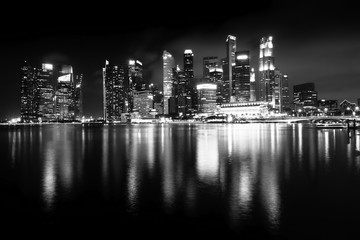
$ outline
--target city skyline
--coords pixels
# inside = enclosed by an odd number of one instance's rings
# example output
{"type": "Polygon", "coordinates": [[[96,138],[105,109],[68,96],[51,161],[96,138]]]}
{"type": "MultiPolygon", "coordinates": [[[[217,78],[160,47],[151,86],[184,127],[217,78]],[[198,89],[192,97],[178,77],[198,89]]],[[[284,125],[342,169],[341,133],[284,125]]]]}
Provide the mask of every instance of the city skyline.
{"type": "MultiPolygon", "coordinates": [[[[280,66],[281,73],[289,75],[290,90],[293,85],[309,82],[314,82],[320,98],[355,101],[360,95],[356,89],[360,89],[360,71],[357,67],[360,62],[359,34],[356,30],[357,17],[346,2],[333,6],[312,5],[311,10],[304,6],[293,8],[287,4],[275,0],[258,8],[250,4],[247,13],[224,17],[219,17],[217,21],[208,22],[199,15],[190,17],[186,20],[176,19],[172,25],[158,17],[148,22],[133,28],[128,26],[116,32],[100,33],[98,29],[102,24],[95,24],[93,28],[75,20],[74,26],[83,26],[82,31],[68,30],[58,31],[46,29],[37,36],[15,23],[4,29],[4,34],[1,38],[1,67],[3,74],[2,78],[8,90],[2,95],[0,100],[9,104],[1,104],[0,119],[20,116],[20,65],[25,60],[32,62],[52,62],[72,65],[77,71],[83,73],[84,93],[84,115],[102,116],[102,91],[100,91],[102,83],[102,68],[106,59],[115,64],[121,65],[130,59],[138,59],[144,63],[144,78],[148,83],[161,84],[162,76],[162,50],[167,50],[173,54],[177,63],[182,67],[182,56],[185,49],[192,49],[194,56],[194,76],[201,79],[203,72],[203,57],[216,56],[220,59],[226,57],[224,42],[229,34],[237,37],[237,51],[250,50],[250,66],[258,70],[259,39],[264,36],[274,36],[276,66],[280,66]],[[264,24],[264,20],[270,17],[269,24],[264,24]],[[276,9],[280,14],[269,14],[276,9]],[[346,16],[335,14],[347,12],[346,16]],[[303,11],[307,17],[301,15],[303,11]]],[[[104,29],[111,30],[112,23],[104,29]]],[[[35,24],[35,20],[30,20],[30,25],[35,24]]],[[[135,23],[142,23],[141,18],[135,23]]]]}

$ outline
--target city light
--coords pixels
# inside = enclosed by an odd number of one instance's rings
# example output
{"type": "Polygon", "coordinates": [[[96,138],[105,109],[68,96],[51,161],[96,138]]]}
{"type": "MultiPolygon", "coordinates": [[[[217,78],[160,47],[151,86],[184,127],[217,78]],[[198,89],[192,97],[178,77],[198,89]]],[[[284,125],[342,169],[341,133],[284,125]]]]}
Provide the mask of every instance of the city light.
{"type": "Polygon", "coordinates": [[[247,55],[238,55],[237,58],[239,60],[245,60],[249,58],[249,56],[247,55]]]}

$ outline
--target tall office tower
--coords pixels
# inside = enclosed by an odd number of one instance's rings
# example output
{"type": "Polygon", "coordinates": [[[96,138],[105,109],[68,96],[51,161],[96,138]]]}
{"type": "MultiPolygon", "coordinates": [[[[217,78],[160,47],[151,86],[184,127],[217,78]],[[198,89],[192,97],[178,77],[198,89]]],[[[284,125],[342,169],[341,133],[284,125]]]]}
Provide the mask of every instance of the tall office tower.
{"type": "Polygon", "coordinates": [[[203,77],[204,79],[208,79],[210,78],[210,74],[209,72],[210,68],[213,68],[217,66],[218,64],[218,57],[214,56],[209,56],[211,57],[204,57],[203,60],[203,77]]]}
{"type": "Polygon", "coordinates": [[[282,112],[286,112],[291,110],[290,95],[289,89],[288,76],[287,74],[283,74],[281,80],[281,84],[282,106],[280,110],[282,112]]]}
{"type": "Polygon", "coordinates": [[[216,109],[217,89],[217,85],[212,83],[203,83],[197,85],[198,95],[199,108],[198,111],[200,113],[206,113],[211,114],[215,113],[216,109]]]}
{"type": "Polygon", "coordinates": [[[62,66],[62,68],[59,72],[60,76],[57,79],[57,83],[55,95],[55,115],[58,120],[71,120],[75,118],[74,105],[73,97],[74,93],[74,83],[72,67],[67,65],[66,66],[62,66]]]}
{"type": "Polygon", "coordinates": [[[315,84],[313,83],[303,83],[305,84],[294,85],[293,88],[293,95],[295,107],[295,110],[301,109],[308,110],[312,110],[316,109],[318,104],[317,101],[317,93],[315,90],[315,84]]]}
{"type": "Polygon", "coordinates": [[[83,101],[82,86],[83,74],[76,74],[75,77],[74,82],[75,86],[73,94],[74,115],[74,116],[76,120],[80,120],[82,118],[83,114],[83,101]]]}
{"type": "Polygon", "coordinates": [[[168,51],[164,50],[163,53],[163,98],[164,114],[169,114],[169,100],[172,95],[173,75],[173,69],[175,66],[175,60],[174,58],[168,51]]]}
{"type": "Polygon", "coordinates": [[[37,86],[36,79],[36,71],[25,61],[23,66],[21,68],[21,101],[20,105],[21,109],[21,121],[24,122],[35,122],[37,121],[37,117],[38,109],[37,101],[35,101],[36,97],[37,86]]]}
{"type": "Polygon", "coordinates": [[[125,90],[124,86],[125,80],[125,72],[123,66],[114,65],[110,65],[109,61],[105,60],[105,66],[103,69],[103,106],[104,120],[107,122],[120,121],[121,117],[121,113],[125,112],[125,90]]]}
{"type": "Polygon", "coordinates": [[[150,118],[152,117],[151,113],[151,109],[153,109],[153,95],[151,90],[144,90],[140,91],[135,91],[134,94],[134,111],[138,112],[141,119],[142,118],[150,118]]]}
{"type": "Polygon", "coordinates": [[[235,62],[236,42],[236,37],[234,36],[228,35],[227,39],[226,40],[226,60],[225,67],[227,68],[226,73],[224,70],[224,78],[223,78],[225,86],[224,85],[224,90],[229,92],[228,95],[229,99],[225,98],[227,102],[234,102],[235,100],[233,96],[233,67],[235,66],[235,62]]]}
{"type": "Polygon", "coordinates": [[[189,84],[191,85],[193,84],[194,74],[194,66],[193,68],[194,60],[194,55],[191,49],[188,49],[184,51],[184,70],[185,76],[188,80],[189,84]]]}
{"type": "Polygon", "coordinates": [[[217,105],[221,105],[223,102],[223,98],[222,94],[223,90],[223,69],[220,67],[216,65],[217,66],[211,67],[209,69],[209,75],[210,81],[211,83],[215,83],[217,86],[216,101],[217,105]]]}
{"type": "Polygon", "coordinates": [[[254,68],[251,68],[250,77],[250,97],[249,101],[256,101],[256,89],[255,91],[256,87],[255,74],[254,68]]]}
{"type": "Polygon", "coordinates": [[[229,103],[230,101],[230,93],[229,76],[229,70],[228,63],[226,58],[223,58],[221,62],[223,71],[223,82],[222,93],[222,97],[223,103],[229,103]]]}
{"type": "Polygon", "coordinates": [[[53,85],[54,80],[53,79],[53,68],[54,68],[53,64],[43,63],[41,67],[37,69],[36,79],[37,85],[37,92],[36,101],[38,101],[38,113],[39,121],[50,121],[55,119],[55,108],[54,99],[55,93],[53,85]]]}
{"type": "Polygon", "coordinates": [[[131,112],[133,108],[133,103],[134,91],[141,91],[146,89],[146,84],[143,78],[143,74],[142,69],[143,69],[142,64],[139,60],[129,60],[127,71],[128,70],[127,76],[128,74],[128,89],[127,93],[128,111],[131,112]]]}
{"type": "Polygon", "coordinates": [[[175,105],[176,110],[171,113],[176,113],[182,116],[189,112],[192,106],[191,95],[191,91],[188,80],[185,75],[185,72],[179,68],[179,66],[175,67],[177,68],[173,68],[173,87],[172,96],[174,97],[173,101],[173,105],[175,105]]]}
{"type": "Polygon", "coordinates": [[[265,37],[261,38],[260,42],[260,46],[259,69],[259,101],[273,102],[273,92],[275,84],[275,71],[274,73],[275,68],[274,61],[275,61],[273,53],[273,41],[272,43],[273,37],[265,37]]]}
{"type": "Polygon", "coordinates": [[[246,102],[250,100],[250,55],[249,51],[237,51],[235,54],[235,65],[233,69],[233,94],[236,102],[246,102]]]}

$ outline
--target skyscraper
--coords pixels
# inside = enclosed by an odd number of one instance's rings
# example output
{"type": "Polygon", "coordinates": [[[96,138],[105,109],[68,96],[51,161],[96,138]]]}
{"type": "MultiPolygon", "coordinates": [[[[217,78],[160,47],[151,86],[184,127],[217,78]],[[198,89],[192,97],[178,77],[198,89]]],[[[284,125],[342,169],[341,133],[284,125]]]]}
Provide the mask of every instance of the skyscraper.
{"type": "Polygon", "coordinates": [[[134,105],[133,106],[134,91],[141,91],[146,89],[146,84],[143,79],[143,74],[142,70],[143,70],[142,64],[139,60],[135,60],[131,59],[128,63],[128,89],[127,94],[128,110],[130,113],[133,109],[134,105]]]}
{"type": "Polygon", "coordinates": [[[256,101],[256,81],[254,68],[251,68],[250,77],[250,97],[249,101],[256,101]]]}
{"type": "Polygon", "coordinates": [[[169,114],[169,99],[172,95],[173,77],[173,69],[175,66],[175,60],[174,58],[168,51],[164,50],[163,53],[163,88],[164,114],[169,114]]]}
{"type": "Polygon", "coordinates": [[[218,57],[214,56],[209,56],[211,57],[204,57],[203,60],[203,77],[204,79],[208,79],[210,78],[209,69],[212,68],[216,67],[218,64],[218,57]]]}
{"type": "Polygon", "coordinates": [[[224,91],[229,91],[228,95],[229,99],[225,98],[226,102],[234,101],[233,94],[233,68],[235,64],[236,41],[236,36],[234,36],[228,35],[227,39],[226,40],[226,61],[225,65],[227,69],[224,73],[224,79],[223,77],[224,85],[224,91]]]}
{"type": "Polygon", "coordinates": [[[105,60],[105,66],[103,69],[103,106],[104,120],[107,122],[120,121],[121,117],[121,113],[125,112],[125,93],[124,89],[125,77],[125,72],[123,66],[114,65],[110,65],[109,61],[105,60]]]}
{"type": "Polygon", "coordinates": [[[55,95],[55,115],[58,120],[71,120],[75,118],[73,95],[74,93],[74,87],[73,70],[71,66],[62,66],[62,69],[59,71],[60,75],[57,79],[57,83],[55,95]]]}
{"type": "Polygon", "coordinates": [[[21,68],[21,121],[24,122],[35,122],[37,121],[38,107],[36,99],[37,90],[36,75],[36,71],[25,61],[23,66],[21,68]]]}
{"type": "Polygon", "coordinates": [[[289,89],[288,76],[287,74],[283,74],[281,80],[281,89],[282,101],[282,105],[280,111],[283,112],[289,111],[291,110],[290,101],[290,94],[289,89]]]}
{"type": "Polygon", "coordinates": [[[37,73],[36,77],[37,87],[36,101],[38,101],[38,115],[39,121],[49,121],[55,119],[55,108],[54,99],[55,93],[53,83],[54,85],[54,71],[53,73],[54,66],[53,64],[43,63],[40,68],[37,69],[37,73]]]}
{"type": "Polygon", "coordinates": [[[273,92],[275,84],[275,65],[274,61],[275,61],[273,53],[273,41],[272,43],[273,38],[271,37],[265,37],[261,38],[260,43],[259,69],[259,84],[258,88],[259,90],[259,94],[258,99],[261,101],[273,102],[273,92]]]}
{"type": "Polygon", "coordinates": [[[221,67],[217,66],[213,67],[210,67],[209,70],[210,83],[214,83],[217,85],[216,102],[219,105],[223,103],[223,94],[222,96],[223,88],[223,70],[221,67]]]}
{"type": "Polygon", "coordinates": [[[185,76],[188,80],[190,85],[193,84],[194,72],[194,55],[191,49],[188,49],[184,51],[184,70],[185,76]]]}
{"type": "Polygon", "coordinates": [[[233,80],[233,94],[236,102],[245,102],[250,100],[250,55],[249,51],[237,51],[235,55],[235,63],[233,75],[234,79],[233,80]]]}
{"type": "Polygon", "coordinates": [[[83,101],[82,86],[83,74],[77,74],[79,75],[75,75],[75,79],[74,84],[75,82],[75,87],[73,95],[74,112],[75,118],[76,120],[80,120],[83,115],[83,101]]]}

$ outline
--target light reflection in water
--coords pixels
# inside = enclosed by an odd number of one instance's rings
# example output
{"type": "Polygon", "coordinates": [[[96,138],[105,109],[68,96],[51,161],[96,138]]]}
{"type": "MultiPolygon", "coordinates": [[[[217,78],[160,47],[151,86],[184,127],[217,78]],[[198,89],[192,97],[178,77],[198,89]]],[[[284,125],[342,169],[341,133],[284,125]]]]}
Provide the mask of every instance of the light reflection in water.
{"type": "MultiPolygon", "coordinates": [[[[55,159],[56,155],[54,143],[55,142],[51,141],[42,142],[43,136],[43,131],[40,131],[40,147],[44,146],[44,168],[42,180],[43,190],[43,198],[45,202],[45,210],[47,211],[51,211],[54,205],[56,194],[56,181],[57,183],[56,175],[57,177],[56,172],[55,159]]],[[[58,133],[58,131],[55,132],[58,133]]]]}
{"type": "Polygon", "coordinates": [[[161,147],[162,157],[161,156],[162,162],[162,171],[163,175],[162,186],[162,190],[164,198],[164,206],[167,211],[172,211],[173,203],[175,199],[175,192],[174,165],[174,160],[172,155],[173,151],[173,144],[171,136],[172,136],[171,132],[173,128],[167,128],[163,127],[161,132],[162,136],[162,142],[160,143],[161,147]]]}
{"type": "Polygon", "coordinates": [[[196,164],[198,176],[200,177],[200,180],[208,184],[213,185],[217,184],[218,180],[219,165],[218,139],[217,133],[217,129],[205,129],[198,132],[197,135],[197,145],[196,154],[197,152],[196,160],[197,158],[196,164]]]}
{"type": "Polygon", "coordinates": [[[140,149],[138,148],[140,144],[138,134],[139,136],[140,129],[138,128],[131,129],[131,132],[127,127],[126,132],[126,140],[125,140],[128,145],[127,149],[130,149],[130,156],[128,156],[129,165],[127,175],[128,209],[131,212],[135,214],[137,212],[138,196],[138,192],[140,172],[138,168],[139,154],[140,149]]]}

